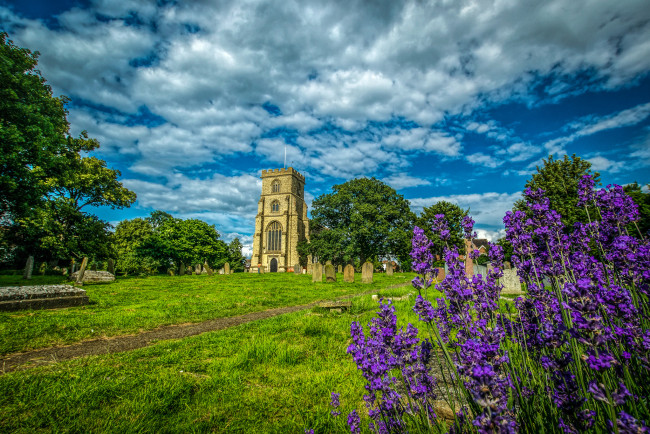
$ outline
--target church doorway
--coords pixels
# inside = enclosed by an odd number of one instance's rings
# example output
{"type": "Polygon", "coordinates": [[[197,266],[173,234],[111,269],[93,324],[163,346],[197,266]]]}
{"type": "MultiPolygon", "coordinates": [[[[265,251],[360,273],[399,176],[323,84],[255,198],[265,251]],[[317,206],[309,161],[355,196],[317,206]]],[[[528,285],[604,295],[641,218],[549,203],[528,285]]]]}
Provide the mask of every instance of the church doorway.
{"type": "Polygon", "coordinates": [[[270,272],[277,272],[278,270],[278,263],[276,258],[273,258],[270,263],[270,272]]]}

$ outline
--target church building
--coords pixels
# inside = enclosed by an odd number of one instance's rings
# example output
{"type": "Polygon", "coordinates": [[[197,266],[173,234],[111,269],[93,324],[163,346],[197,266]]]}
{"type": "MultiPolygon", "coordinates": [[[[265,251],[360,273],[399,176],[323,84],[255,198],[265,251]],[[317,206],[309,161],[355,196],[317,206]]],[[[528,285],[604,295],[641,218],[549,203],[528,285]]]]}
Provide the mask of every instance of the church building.
{"type": "Polygon", "coordinates": [[[307,216],[307,206],[304,200],[304,192],[305,178],[293,168],[264,170],[261,175],[262,183],[261,197],[258,204],[258,212],[256,217],[251,264],[251,272],[258,272],[258,267],[262,268],[261,272],[283,272],[299,265],[299,256],[297,250],[297,242],[308,239],[309,229],[309,222],[307,216]]]}

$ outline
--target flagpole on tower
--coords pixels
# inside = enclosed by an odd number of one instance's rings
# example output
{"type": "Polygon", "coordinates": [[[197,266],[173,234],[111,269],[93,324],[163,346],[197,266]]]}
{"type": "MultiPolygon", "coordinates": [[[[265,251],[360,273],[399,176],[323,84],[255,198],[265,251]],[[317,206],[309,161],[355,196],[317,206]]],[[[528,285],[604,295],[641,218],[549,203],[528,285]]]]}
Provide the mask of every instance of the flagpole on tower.
{"type": "Polygon", "coordinates": [[[286,170],[286,145],[285,143],[284,150],[284,167],[286,170]]]}

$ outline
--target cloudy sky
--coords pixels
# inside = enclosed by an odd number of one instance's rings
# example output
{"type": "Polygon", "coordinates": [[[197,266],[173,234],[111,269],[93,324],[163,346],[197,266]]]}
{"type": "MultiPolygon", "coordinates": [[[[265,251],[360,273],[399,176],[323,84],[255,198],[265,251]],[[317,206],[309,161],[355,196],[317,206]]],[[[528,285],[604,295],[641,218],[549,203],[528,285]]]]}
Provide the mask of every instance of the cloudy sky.
{"type": "Polygon", "coordinates": [[[415,212],[442,199],[470,208],[481,234],[496,238],[502,227],[501,220],[542,158],[574,153],[590,161],[605,183],[650,182],[650,12],[647,0],[575,0],[413,1],[375,0],[283,1],[0,0],[0,26],[17,45],[40,51],[39,69],[57,94],[70,96],[69,117],[73,134],[85,130],[101,141],[100,157],[122,172],[123,183],[138,194],[137,204],[126,211],[96,210],[99,216],[114,223],[159,209],[183,218],[199,218],[214,224],[227,241],[238,235],[249,245],[261,187],[259,176],[262,169],[283,167],[286,148],[286,164],[305,174],[307,202],[352,178],[373,176],[386,182],[410,200],[415,212]]]}

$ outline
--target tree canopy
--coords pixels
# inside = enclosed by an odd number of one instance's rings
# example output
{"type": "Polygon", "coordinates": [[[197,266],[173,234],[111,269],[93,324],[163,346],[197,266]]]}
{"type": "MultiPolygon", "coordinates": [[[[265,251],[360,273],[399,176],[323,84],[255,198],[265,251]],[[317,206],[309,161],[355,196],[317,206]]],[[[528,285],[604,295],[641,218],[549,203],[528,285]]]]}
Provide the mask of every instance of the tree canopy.
{"type": "Polygon", "coordinates": [[[110,225],[83,209],[88,206],[129,207],[137,197],[118,181],[121,172],[107,167],[104,161],[92,156],[82,156],[99,148],[99,143],[83,132],[76,138],[70,136],[65,105],[67,97],[53,97],[51,88],[36,69],[38,53],[14,46],[5,33],[0,33],[0,143],[2,147],[0,154],[0,215],[3,227],[3,243],[15,245],[26,252],[54,259],[85,256],[106,256],[110,254],[109,231],[110,225]]]}
{"type": "Polygon", "coordinates": [[[436,233],[435,236],[431,228],[435,219],[435,215],[444,214],[448,224],[450,232],[449,245],[454,245],[458,247],[460,253],[464,253],[465,246],[462,223],[462,219],[469,214],[469,209],[464,210],[458,205],[445,201],[440,201],[428,207],[423,208],[422,212],[416,221],[416,225],[424,230],[426,236],[434,244],[434,253],[439,255],[442,259],[443,249],[445,244],[436,233]]]}
{"type": "MultiPolygon", "coordinates": [[[[623,187],[624,191],[632,198],[639,208],[639,220],[636,225],[638,228],[638,232],[636,227],[632,227],[628,228],[630,234],[637,236],[641,235],[645,237],[650,237],[650,191],[646,192],[643,192],[642,188],[638,183],[634,182],[623,187]]],[[[646,189],[650,187],[650,185],[646,185],[646,189]]]]}
{"type": "MultiPolygon", "coordinates": [[[[545,191],[545,195],[550,201],[550,208],[561,214],[563,223],[568,227],[572,227],[576,221],[587,221],[586,211],[582,207],[578,207],[578,184],[583,175],[593,175],[596,185],[599,185],[599,172],[591,172],[591,163],[573,154],[570,158],[566,154],[561,160],[555,160],[552,154],[547,159],[543,159],[543,166],[537,166],[537,172],[526,182],[525,187],[534,190],[541,189],[545,191]]],[[[515,203],[515,209],[525,211],[528,207],[522,198],[515,203]]]]}
{"type": "Polygon", "coordinates": [[[303,249],[323,260],[331,260],[336,263],[345,263],[358,259],[361,263],[383,257],[397,257],[404,266],[410,263],[409,257],[411,233],[415,216],[411,211],[407,200],[388,185],[374,178],[360,178],[333,186],[333,193],[321,195],[313,201],[310,225],[310,241],[308,246],[303,249]]]}

